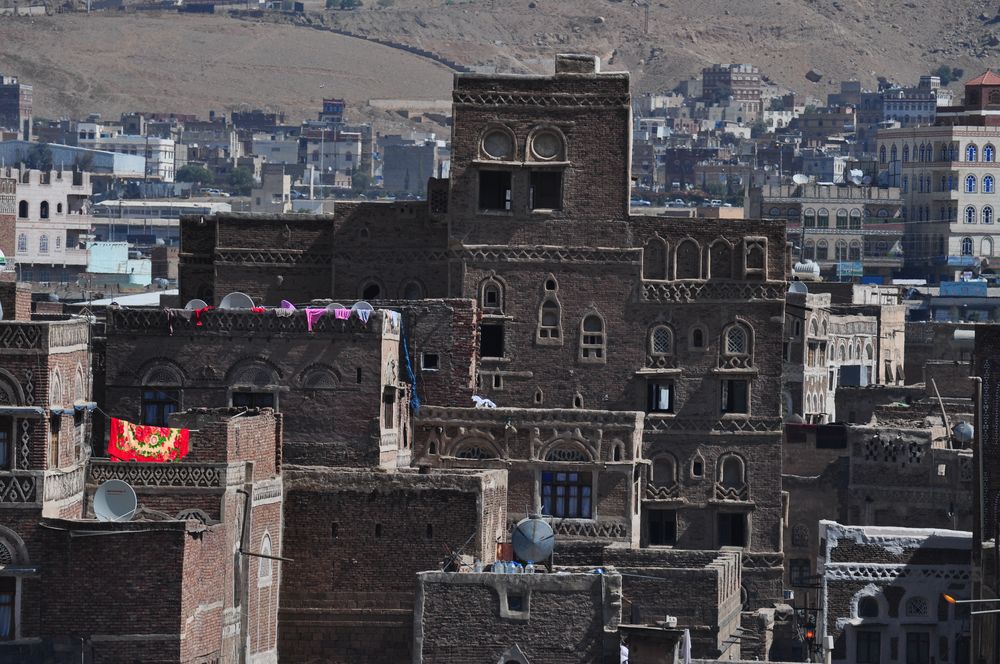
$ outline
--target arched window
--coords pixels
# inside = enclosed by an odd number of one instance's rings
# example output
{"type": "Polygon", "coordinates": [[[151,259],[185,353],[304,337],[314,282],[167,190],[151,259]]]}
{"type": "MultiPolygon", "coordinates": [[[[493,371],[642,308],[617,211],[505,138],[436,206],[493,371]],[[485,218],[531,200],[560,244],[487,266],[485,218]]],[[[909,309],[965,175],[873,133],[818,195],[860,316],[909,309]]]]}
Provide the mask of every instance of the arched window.
{"type": "Polygon", "coordinates": [[[859,599],[857,613],[859,618],[878,618],[879,614],[879,605],[876,598],[868,596],[859,599]]]}
{"type": "Polygon", "coordinates": [[[908,145],[904,145],[902,152],[902,160],[904,163],[909,162],[910,154],[910,149],[908,145]]]}
{"type": "Polygon", "coordinates": [[[653,237],[646,244],[643,251],[643,278],[651,280],[665,280],[667,277],[667,245],[661,238],[653,237]]]}
{"type": "Polygon", "coordinates": [[[817,216],[817,228],[829,228],[829,214],[828,210],[824,208],[819,208],[817,216]]]}
{"type": "Polygon", "coordinates": [[[729,244],[723,240],[718,240],[710,246],[709,253],[709,276],[713,279],[733,279],[732,250],[729,244]]]}
{"type": "Polygon", "coordinates": [[[975,175],[969,174],[965,179],[965,193],[976,193],[976,179],[975,175]]]}
{"type": "Polygon", "coordinates": [[[908,599],[905,604],[905,617],[928,617],[929,613],[929,605],[927,599],[923,597],[917,596],[908,599]]]}
{"type": "Polygon", "coordinates": [[[804,227],[809,228],[815,227],[816,223],[816,214],[815,210],[811,208],[807,208],[803,214],[803,221],[804,227]]]}
{"type": "Polygon", "coordinates": [[[817,242],[816,249],[816,260],[828,260],[828,243],[826,239],[822,239],[817,242]]]}
{"type": "Polygon", "coordinates": [[[879,154],[879,159],[881,164],[885,164],[886,162],[886,149],[884,145],[880,147],[879,154]]]}
{"type": "Polygon", "coordinates": [[[847,354],[847,348],[846,344],[842,341],[839,345],[838,352],[838,358],[840,362],[844,362],[848,359],[847,354]]]}
{"type": "Polygon", "coordinates": [[[652,482],[654,486],[661,487],[670,487],[677,483],[676,463],[673,457],[668,454],[664,454],[655,458],[653,462],[652,471],[652,482]]]}
{"type": "Polygon", "coordinates": [[[263,587],[270,586],[272,581],[272,560],[266,556],[271,556],[272,552],[271,539],[268,533],[264,533],[260,548],[261,557],[258,558],[258,587],[263,587]]]}
{"type": "Polygon", "coordinates": [[[891,147],[890,154],[890,158],[891,162],[895,163],[897,160],[898,155],[897,151],[897,147],[894,143],[891,147]]]}
{"type": "Polygon", "coordinates": [[[804,259],[808,259],[812,260],[815,259],[815,241],[809,239],[804,242],[802,255],[804,259]]]}
{"type": "Polygon", "coordinates": [[[961,244],[961,255],[965,256],[969,256],[973,255],[973,240],[968,237],[962,239],[961,244]]]}
{"type": "Polygon", "coordinates": [[[693,349],[703,349],[705,346],[705,339],[706,335],[704,330],[701,326],[696,326],[691,329],[689,346],[693,349]]]}
{"type": "Polygon", "coordinates": [[[735,454],[727,454],[720,459],[719,470],[719,481],[722,486],[728,489],[739,489],[746,485],[745,472],[745,466],[743,460],[735,454]]]}
{"type": "Polygon", "coordinates": [[[671,355],[673,352],[673,335],[670,329],[664,325],[659,325],[654,327],[650,335],[650,351],[653,356],[660,356],[671,355]]]}
{"type": "Polygon", "coordinates": [[[27,218],[29,214],[29,203],[25,200],[21,200],[18,205],[18,218],[27,218]]]}
{"type": "Polygon", "coordinates": [[[902,193],[907,193],[908,189],[909,179],[907,175],[902,175],[901,187],[902,193]]]}
{"type": "Polygon", "coordinates": [[[835,260],[840,261],[844,261],[848,260],[848,244],[846,240],[838,240],[835,245],[835,260]]]}
{"type": "Polygon", "coordinates": [[[50,217],[49,210],[49,205],[48,201],[43,201],[40,203],[39,214],[41,219],[47,219],[50,217]]]}
{"type": "Polygon", "coordinates": [[[676,272],[675,279],[701,279],[701,253],[699,245],[693,240],[687,239],[677,245],[675,267],[676,272]]]}
{"type": "Polygon", "coordinates": [[[861,230],[861,211],[856,209],[850,211],[850,228],[854,230],[861,230]]]}
{"type": "Polygon", "coordinates": [[[865,359],[869,361],[873,360],[873,346],[869,343],[865,345],[865,359]]]}
{"type": "Polygon", "coordinates": [[[376,300],[381,297],[382,291],[380,284],[374,281],[368,281],[361,287],[361,297],[365,300],[376,300]]]}
{"type": "Polygon", "coordinates": [[[992,206],[985,206],[982,210],[982,224],[993,224],[993,210],[992,206]]]}
{"type": "Polygon", "coordinates": [[[496,281],[492,279],[485,280],[481,287],[481,306],[485,312],[498,313],[503,311],[503,290],[500,284],[496,281]]]}
{"type": "Polygon", "coordinates": [[[780,208],[775,207],[771,207],[769,211],[769,217],[773,218],[777,218],[781,216],[781,212],[780,208]]]}
{"type": "Polygon", "coordinates": [[[727,355],[750,355],[750,334],[748,330],[744,325],[738,323],[731,326],[727,329],[725,337],[724,352],[727,355]]]}
{"type": "Polygon", "coordinates": [[[49,239],[47,234],[41,234],[39,241],[39,253],[48,253],[49,249],[49,239]]]}
{"type": "Polygon", "coordinates": [[[836,228],[841,229],[848,229],[848,213],[846,209],[838,209],[836,215],[836,228]]]}
{"type": "Polygon", "coordinates": [[[558,301],[550,297],[545,300],[540,307],[539,316],[538,332],[537,337],[540,340],[557,340],[561,339],[561,310],[558,301]]]}
{"type": "Polygon", "coordinates": [[[604,321],[597,314],[590,314],[582,318],[579,354],[579,360],[593,362],[605,362],[605,344],[604,321]]]}
{"type": "Polygon", "coordinates": [[[994,90],[990,92],[989,99],[989,104],[992,105],[1000,104],[1000,91],[994,90]]]}
{"type": "Polygon", "coordinates": [[[976,209],[972,206],[968,206],[965,210],[965,223],[970,224],[976,224],[976,209]]]}
{"type": "Polygon", "coordinates": [[[423,289],[420,283],[416,281],[408,281],[402,291],[403,299],[410,300],[418,300],[423,298],[423,289]]]}
{"type": "Polygon", "coordinates": [[[921,144],[919,148],[919,160],[920,162],[924,162],[926,158],[926,148],[924,144],[921,144]]]}
{"type": "Polygon", "coordinates": [[[976,144],[969,144],[966,148],[965,154],[967,162],[973,162],[977,161],[978,157],[978,152],[976,144]]]}
{"type": "Polygon", "coordinates": [[[987,144],[983,149],[983,162],[995,162],[995,149],[993,145],[987,144]]]}
{"type": "Polygon", "coordinates": [[[994,193],[994,177],[991,175],[984,175],[982,182],[982,193],[994,193]]]}
{"type": "Polygon", "coordinates": [[[857,240],[853,240],[850,244],[848,254],[848,260],[853,261],[860,261],[862,253],[862,247],[861,242],[857,240]]]}
{"type": "Polygon", "coordinates": [[[983,237],[981,245],[981,256],[988,257],[993,257],[993,242],[992,238],[988,237],[983,237]]]}
{"type": "Polygon", "coordinates": [[[25,233],[21,233],[18,235],[17,246],[17,252],[22,253],[27,252],[27,236],[25,233]]]}

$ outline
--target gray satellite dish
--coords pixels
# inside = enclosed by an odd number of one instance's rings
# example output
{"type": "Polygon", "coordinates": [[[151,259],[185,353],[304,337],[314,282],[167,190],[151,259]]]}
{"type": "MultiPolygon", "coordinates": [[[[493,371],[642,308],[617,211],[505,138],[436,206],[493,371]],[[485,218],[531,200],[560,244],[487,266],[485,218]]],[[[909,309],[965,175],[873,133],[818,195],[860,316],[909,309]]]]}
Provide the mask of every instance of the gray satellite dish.
{"type": "Polygon", "coordinates": [[[961,421],[953,427],[953,434],[956,440],[964,444],[967,444],[972,442],[974,438],[974,427],[969,423],[965,421],[961,421]]]}
{"type": "Polygon", "coordinates": [[[200,299],[192,299],[185,304],[185,309],[190,310],[197,310],[202,309],[208,306],[206,302],[200,299]]]}
{"type": "Polygon", "coordinates": [[[527,562],[537,562],[546,560],[550,557],[554,549],[555,539],[552,528],[546,521],[536,517],[529,517],[518,522],[514,527],[512,537],[512,543],[515,555],[520,560],[527,562]]]}
{"type": "Polygon", "coordinates": [[[94,496],[94,510],[96,518],[103,522],[118,522],[129,521],[133,518],[138,506],[136,494],[133,488],[126,482],[113,479],[105,482],[99,486],[94,496]]]}
{"type": "Polygon", "coordinates": [[[800,281],[793,281],[788,288],[788,292],[793,293],[808,293],[808,288],[804,282],[800,281]]]}
{"type": "Polygon", "coordinates": [[[809,176],[799,173],[792,175],[792,180],[795,184],[800,185],[805,184],[809,182],[809,176]]]}
{"type": "Polygon", "coordinates": [[[871,176],[865,175],[862,179],[862,184],[867,186],[871,184],[872,180],[871,176]]]}
{"type": "Polygon", "coordinates": [[[225,296],[221,301],[219,305],[219,309],[234,310],[248,310],[254,307],[253,300],[246,294],[239,292],[234,292],[225,296]]]}

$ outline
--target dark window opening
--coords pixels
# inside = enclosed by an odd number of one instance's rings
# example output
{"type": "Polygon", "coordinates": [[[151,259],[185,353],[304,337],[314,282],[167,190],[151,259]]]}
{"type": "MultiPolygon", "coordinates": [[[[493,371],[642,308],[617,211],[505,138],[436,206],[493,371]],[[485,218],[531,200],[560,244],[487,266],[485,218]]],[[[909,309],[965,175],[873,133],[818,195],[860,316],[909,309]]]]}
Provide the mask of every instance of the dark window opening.
{"type": "Polygon", "coordinates": [[[499,374],[494,374],[493,379],[493,388],[497,389],[501,389],[503,385],[502,380],[502,376],[499,374]]]}
{"type": "Polygon", "coordinates": [[[748,413],[748,380],[736,379],[734,380],[722,380],[722,386],[721,401],[723,413],[729,413],[744,414],[748,413]]]}
{"type": "Polygon", "coordinates": [[[370,283],[363,288],[362,295],[363,299],[368,300],[374,300],[380,298],[381,290],[379,285],[375,283],[370,283]]]}
{"type": "Polygon", "coordinates": [[[382,401],[383,406],[382,415],[382,424],[385,429],[393,429],[395,426],[395,414],[396,392],[394,388],[388,387],[384,389],[382,401]]]}
{"type": "Polygon", "coordinates": [[[856,637],[856,660],[857,664],[880,664],[881,660],[881,633],[877,631],[865,630],[858,630],[855,635],[856,637]]]}
{"type": "Polygon", "coordinates": [[[704,465],[702,461],[698,460],[693,462],[692,467],[692,476],[698,478],[703,477],[704,473],[704,465]]]}
{"type": "Polygon", "coordinates": [[[480,353],[481,357],[495,358],[504,356],[504,330],[503,325],[495,324],[482,324],[480,328],[480,353]]]}
{"type": "Polygon", "coordinates": [[[508,604],[508,609],[511,611],[524,611],[524,596],[517,594],[508,594],[507,598],[508,604]]]}
{"type": "Polygon", "coordinates": [[[648,384],[647,405],[647,412],[659,412],[668,413],[673,412],[673,381],[659,381],[648,384]]]}
{"type": "Polygon", "coordinates": [[[13,640],[15,633],[15,609],[16,579],[13,577],[0,577],[0,641],[13,640]]]}
{"type": "Polygon", "coordinates": [[[558,210],[562,209],[562,173],[558,171],[533,171],[531,175],[531,209],[539,209],[558,210]]]}
{"type": "Polygon", "coordinates": [[[790,584],[794,587],[810,586],[811,564],[809,559],[791,559],[789,563],[789,572],[790,584]]]}
{"type": "Polygon", "coordinates": [[[179,390],[143,390],[141,408],[143,424],[163,427],[168,426],[168,416],[179,409],[180,395],[179,390]]]}
{"type": "Polygon", "coordinates": [[[375,537],[377,538],[381,538],[382,536],[382,524],[376,522],[375,527],[375,537]]]}
{"type": "Polygon", "coordinates": [[[719,547],[725,546],[746,547],[746,516],[741,513],[722,513],[717,516],[719,547]]]}
{"type": "Polygon", "coordinates": [[[676,511],[672,510],[649,510],[647,513],[647,527],[649,544],[655,546],[676,545],[676,511]]]}
{"type": "Polygon", "coordinates": [[[692,331],[691,345],[695,348],[704,348],[704,334],[703,329],[697,328],[692,331]]]}
{"type": "Polygon", "coordinates": [[[909,632],[906,636],[906,664],[930,664],[930,636],[928,632],[909,632]]]}
{"type": "Polygon", "coordinates": [[[439,355],[436,353],[423,353],[421,360],[421,368],[424,370],[429,370],[436,371],[439,367],[439,355]]]}
{"type": "Polygon", "coordinates": [[[356,383],[360,384],[361,382],[362,384],[362,370],[360,367],[356,369],[356,383]]]}
{"type": "Polygon", "coordinates": [[[425,530],[425,538],[429,540],[433,538],[433,524],[427,524],[425,530]]]}
{"type": "Polygon", "coordinates": [[[0,418],[0,470],[9,470],[12,465],[13,452],[11,444],[11,427],[9,418],[0,418]]]}
{"type": "Polygon", "coordinates": [[[338,538],[339,534],[339,523],[334,522],[336,523],[332,523],[331,530],[331,534],[334,539],[338,538]]]}
{"type": "Polygon", "coordinates": [[[480,171],[479,176],[479,209],[484,210],[491,210],[506,211],[511,209],[511,173],[507,171],[480,171]]]}
{"type": "Polygon", "coordinates": [[[583,518],[588,519],[592,517],[592,475],[588,472],[565,472],[543,471],[542,476],[542,506],[544,514],[560,518],[583,518]]]}
{"type": "Polygon", "coordinates": [[[275,397],[274,393],[268,392],[232,392],[232,407],[255,408],[274,408],[275,401],[275,397]]]}

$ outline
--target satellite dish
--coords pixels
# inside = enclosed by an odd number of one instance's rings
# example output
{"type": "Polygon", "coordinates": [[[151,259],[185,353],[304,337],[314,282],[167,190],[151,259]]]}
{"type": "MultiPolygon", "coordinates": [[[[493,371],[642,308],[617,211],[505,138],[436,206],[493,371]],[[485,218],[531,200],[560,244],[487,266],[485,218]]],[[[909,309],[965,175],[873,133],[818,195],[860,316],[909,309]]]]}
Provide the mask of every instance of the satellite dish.
{"type": "Polygon", "coordinates": [[[871,176],[867,175],[864,175],[862,179],[862,184],[866,186],[871,184],[872,180],[871,176]]]}
{"type": "Polygon", "coordinates": [[[809,182],[809,176],[799,173],[792,175],[792,180],[796,185],[800,185],[805,184],[809,182]]]}
{"type": "Polygon", "coordinates": [[[512,535],[512,543],[515,556],[520,560],[527,562],[536,562],[548,559],[553,552],[555,541],[553,530],[547,522],[538,517],[529,517],[518,522],[514,527],[512,535]]]}
{"type": "Polygon", "coordinates": [[[862,170],[856,169],[852,169],[849,173],[849,177],[851,181],[854,185],[860,186],[862,183],[864,178],[864,174],[862,170]]]}
{"type": "Polygon", "coordinates": [[[133,488],[124,481],[113,479],[105,482],[99,486],[94,496],[94,510],[97,520],[104,522],[118,522],[129,521],[133,518],[138,506],[136,494],[133,488]]]}
{"type": "Polygon", "coordinates": [[[374,308],[371,304],[366,301],[358,301],[351,307],[352,311],[368,311],[370,312],[374,310],[374,308]]]}
{"type": "Polygon", "coordinates": [[[804,282],[800,281],[793,281],[790,285],[788,291],[790,293],[808,293],[808,288],[804,282]]]}
{"type": "Polygon", "coordinates": [[[221,301],[219,305],[219,309],[232,310],[248,310],[254,307],[253,300],[246,294],[239,292],[234,292],[225,296],[221,301]]]}
{"type": "Polygon", "coordinates": [[[974,438],[974,427],[969,423],[965,421],[961,421],[953,427],[953,434],[956,440],[964,444],[967,444],[972,442],[974,438]]]}
{"type": "Polygon", "coordinates": [[[206,302],[200,299],[196,299],[189,300],[185,306],[185,309],[190,310],[196,310],[203,309],[208,306],[206,302]]]}

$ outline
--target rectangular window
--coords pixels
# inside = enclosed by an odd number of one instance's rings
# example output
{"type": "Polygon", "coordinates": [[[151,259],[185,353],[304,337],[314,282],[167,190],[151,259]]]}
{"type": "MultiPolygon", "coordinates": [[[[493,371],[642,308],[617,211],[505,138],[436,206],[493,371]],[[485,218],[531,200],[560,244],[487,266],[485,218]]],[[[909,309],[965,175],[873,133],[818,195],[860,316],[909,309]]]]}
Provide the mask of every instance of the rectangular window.
{"type": "Polygon", "coordinates": [[[437,371],[439,367],[439,355],[436,353],[423,353],[421,356],[421,369],[427,371],[437,371]]]}
{"type": "Polygon", "coordinates": [[[562,171],[532,171],[531,176],[531,209],[562,210],[562,171]]]}
{"type": "Polygon", "coordinates": [[[507,211],[511,209],[511,173],[507,171],[480,171],[479,176],[479,206],[480,210],[507,211]]]}
{"type": "Polygon", "coordinates": [[[544,471],[542,475],[542,508],[544,514],[560,518],[592,518],[592,474],[588,472],[566,472],[544,471]]]}
{"type": "Polygon", "coordinates": [[[231,405],[234,407],[257,408],[275,408],[275,395],[271,392],[257,392],[241,391],[232,393],[231,405]]]}
{"type": "Polygon", "coordinates": [[[168,426],[168,415],[179,410],[180,394],[179,390],[165,390],[147,389],[142,391],[142,401],[141,408],[143,424],[154,426],[168,426]]]}
{"type": "Polygon", "coordinates": [[[721,396],[721,404],[723,413],[747,414],[749,412],[748,403],[748,393],[749,381],[744,379],[728,379],[722,381],[721,396]]]}
{"type": "Polygon", "coordinates": [[[647,412],[651,412],[669,413],[673,412],[673,398],[674,388],[673,381],[658,381],[649,383],[648,387],[647,404],[647,412]]]}
{"type": "Polygon", "coordinates": [[[867,630],[858,630],[856,633],[856,660],[857,664],[880,664],[881,660],[881,633],[877,631],[867,630]]]}
{"type": "Polygon", "coordinates": [[[809,559],[791,559],[789,562],[789,574],[790,584],[794,587],[810,586],[811,582],[811,564],[809,559]]]}
{"type": "Polygon", "coordinates": [[[647,510],[647,528],[649,544],[655,546],[676,545],[676,510],[647,510]]]}
{"type": "Polygon", "coordinates": [[[12,468],[13,451],[11,444],[11,423],[9,418],[0,418],[0,470],[8,470],[12,468]]]}
{"type": "Polygon", "coordinates": [[[15,607],[16,579],[13,577],[0,577],[0,641],[13,640],[15,635],[15,607]]]}
{"type": "Polygon", "coordinates": [[[720,547],[725,546],[746,547],[746,515],[741,513],[721,513],[717,515],[718,535],[718,542],[720,547]]]}
{"type": "Polygon", "coordinates": [[[480,356],[486,358],[496,358],[504,356],[504,330],[503,325],[497,324],[482,324],[480,327],[480,356]]]}
{"type": "Polygon", "coordinates": [[[928,632],[909,632],[906,636],[906,664],[930,664],[930,636],[928,632]]]}
{"type": "Polygon", "coordinates": [[[395,415],[396,393],[395,388],[390,387],[386,387],[383,392],[382,405],[382,424],[384,429],[391,429],[395,428],[395,415]]]}

